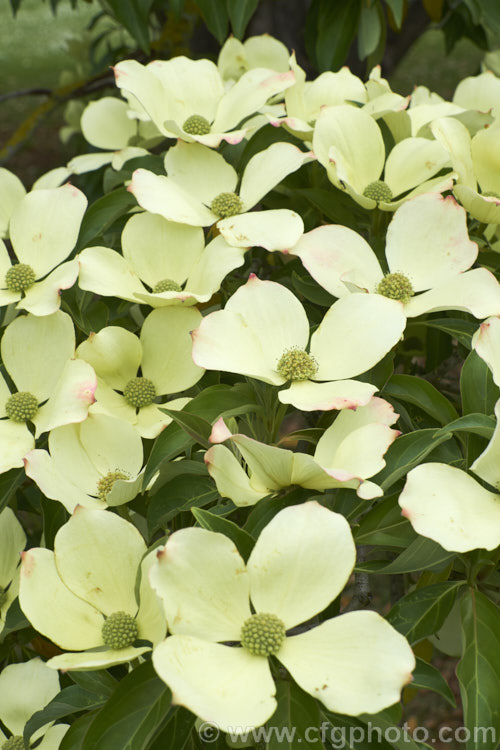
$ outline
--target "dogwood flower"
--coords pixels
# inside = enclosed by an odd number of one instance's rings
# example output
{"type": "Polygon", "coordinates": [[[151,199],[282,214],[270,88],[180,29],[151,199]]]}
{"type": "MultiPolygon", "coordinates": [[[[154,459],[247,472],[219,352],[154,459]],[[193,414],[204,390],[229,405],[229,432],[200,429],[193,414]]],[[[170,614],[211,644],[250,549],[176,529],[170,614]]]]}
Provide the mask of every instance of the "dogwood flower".
{"type": "Polygon", "coordinates": [[[117,64],[114,69],[117,86],[132,94],[140,103],[160,132],[168,138],[179,138],[188,142],[196,141],[210,147],[217,148],[223,139],[232,144],[239,143],[247,132],[244,121],[263,107],[270,98],[282,92],[294,82],[293,72],[288,70],[282,73],[262,68],[255,68],[246,72],[227,92],[216,65],[207,59],[195,60],[180,56],[167,61],[156,60],[145,66],[134,60],[126,60],[117,64]]]}
{"type": "Polygon", "coordinates": [[[304,152],[289,143],[276,143],[252,157],[243,172],[239,193],[235,192],[238,179],[237,171],[218,153],[200,144],[188,144],[180,142],[165,155],[165,167],[169,177],[157,175],[144,169],[135,170],[128,189],[135,197],[141,207],[168,220],[199,227],[215,225],[229,245],[237,247],[261,246],[269,250],[283,249],[292,246],[298,240],[303,222],[299,215],[287,209],[280,209],[248,213],[264,196],[286,177],[312,158],[309,152],[304,152]]]}
{"type": "Polygon", "coordinates": [[[366,406],[360,406],[355,410],[343,409],[318,441],[314,456],[261,443],[243,434],[231,434],[222,418],[215,422],[209,441],[216,444],[206,452],[204,460],[221,496],[231,498],[236,505],[252,505],[262,498],[290,485],[297,485],[310,489],[322,490],[339,487],[354,488],[360,497],[368,499],[384,494],[379,485],[365,480],[380,471],[386,465],[383,456],[400,432],[389,428],[398,418],[390,404],[379,398],[372,398],[366,406]],[[243,468],[235,454],[225,446],[224,442],[232,444],[245,461],[248,473],[243,468]]]}
{"type": "Polygon", "coordinates": [[[11,216],[15,208],[26,194],[24,186],[19,178],[9,170],[0,167],[0,238],[8,237],[8,229],[11,216]]]}
{"type": "Polygon", "coordinates": [[[398,142],[387,156],[380,128],[372,116],[363,110],[349,105],[340,105],[332,107],[325,107],[316,120],[313,138],[313,150],[318,160],[325,168],[329,179],[337,188],[347,191],[356,202],[368,210],[377,207],[385,211],[393,211],[410,198],[423,193],[444,191],[452,187],[452,175],[433,177],[443,168],[449,166],[450,160],[448,152],[441,144],[428,138],[408,137],[398,142]],[[384,171],[384,180],[380,178],[384,171]]]}
{"type": "Polygon", "coordinates": [[[5,619],[9,608],[18,595],[19,581],[19,570],[20,556],[26,545],[26,536],[21,525],[13,512],[9,507],[5,507],[0,513],[0,537],[1,541],[0,550],[0,635],[5,625],[5,619]]]}
{"type": "Polygon", "coordinates": [[[26,475],[34,480],[45,496],[61,502],[71,514],[77,505],[93,508],[103,508],[120,505],[132,501],[141,490],[143,478],[143,449],[141,437],[131,423],[103,414],[91,413],[83,423],[60,427],[50,432],[48,443],[49,451],[36,449],[29,452],[24,459],[26,475]]]}
{"type": "MultiPolygon", "coordinates": [[[[0,675],[0,718],[3,724],[12,734],[8,738],[0,729],[0,741],[2,749],[13,750],[24,747],[23,734],[25,726],[34,713],[43,709],[60,691],[59,676],[37,657],[24,663],[10,664],[3,669],[0,675]]],[[[54,724],[50,722],[33,733],[30,740],[28,747],[32,747],[34,743],[41,750],[57,750],[64,736],[69,728],[68,724],[54,724]]]]}
{"type": "Polygon", "coordinates": [[[88,202],[83,193],[68,183],[60,188],[33,191],[23,197],[16,205],[10,218],[9,234],[18,262],[12,265],[6,246],[0,239],[0,306],[18,302],[17,308],[27,310],[36,315],[48,315],[55,312],[60,306],[60,291],[73,286],[78,274],[78,262],[74,260],[63,263],[76,243],[80,226],[88,202]]]}
{"type": "Polygon", "coordinates": [[[375,254],[364,238],[349,228],[337,225],[319,227],[306,234],[290,252],[300,257],[305,267],[316,281],[334,296],[344,297],[350,293],[364,291],[384,296],[400,302],[403,313],[410,318],[425,313],[451,309],[465,310],[480,319],[500,312],[500,286],[493,274],[484,268],[469,270],[477,259],[478,245],[469,239],[465,211],[452,197],[442,198],[440,194],[432,193],[413,198],[397,209],[388,228],[385,252],[389,273],[385,276],[375,254]]]}
{"type": "Polygon", "coordinates": [[[150,137],[150,123],[144,123],[129,116],[130,107],[128,103],[114,97],[105,97],[89,103],[82,113],[80,124],[82,133],[86,141],[93,146],[104,151],[75,156],[68,164],[68,168],[75,174],[80,174],[97,169],[110,163],[115,170],[120,170],[128,160],[149,154],[148,149],[136,145],[150,137]]]}
{"type": "Polygon", "coordinates": [[[276,386],[292,381],[288,388],[278,393],[281,403],[290,403],[302,410],[327,410],[365,405],[377,389],[369,383],[348,379],[365,372],[381,360],[400,338],[406,324],[401,303],[378,295],[349,295],[336,302],[326,313],[320,325],[310,338],[310,352],[305,351],[309,341],[310,327],[304,308],[290,291],[276,282],[260,280],[252,273],[247,283],[239,288],[228,301],[224,310],[216,311],[204,317],[199,327],[192,332],[194,361],[201,367],[243,374],[276,386]]]}
{"type": "Polygon", "coordinates": [[[69,521],[60,528],[54,539],[54,552],[41,548],[33,548],[23,554],[19,596],[20,606],[33,627],[64,650],[69,652],[51,658],[47,663],[52,669],[100,669],[127,662],[151,650],[151,646],[142,644],[133,646],[138,639],[157,643],[165,636],[166,626],[160,603],[148,582],[148,572],[154,556],[144,556],[147,550],[145,542],[135,526],[109,511],[90,509],[78,505],[69,521]],[[138,574],[140,578],[138,601],[135,592],[138,574]]]}
{"type": "Polygon", "coordinates": [[[172,534],[150,571],[151,584],[162,600],[171,635],[153,650],[153,663],[157,672],[171,689],[174,703],[186,706],[204,720],[214,722],[222,729],[259,726],[272,716],[277,705],[268,656],[274,655],[302,688],[332,710],[345,714],[375,713],[397,701],[402,687],[410,680],[415,661],[407,641],[374,611],[356,611],[328,620],[295,636],[288,631],[321,612],[340,594],[355,564],[355,547],[346,518],[312,501],[280,511],[260,534],[246,566],[232,541],[223,535],[198,528],[186,528],[172,534]],[[225,645],[236,640],[239,645],[225,645]]]}
{"type": "Polygon", "coordinates": [[[262,68],[283,73],[289,71],[289,53],[287,47],[280,41],[267,34],[247,38],[243,43],[234,36],[228,38],[222,47],[218,57],[217,66],[223,82],[232,82],[238,80],[247,71],[256,68],[262,68]]]}
{"type": "Polygon", "coordinates": [[[82,421],[86,418],[89,406],[93,403],[96,380],[94,369],[84,361],[74,359],[75,336],[72,319],[66,314],[59,311],[49,316],[39,317],[31,315],[16,318],[5,330],[1,344],[2,361],[17,390],[12,394],[4,378],[0,375],[0,473],[23,465],[23,458],[34,446],[34,438],[26,423],[32,423],[35,427],[35,437],[60,426],[82,421]]]}
{"type": "Polygon", "coordinates": [[[452,118],[443,118],[432,122],[431,128],[434,135],[449,152],[457,179],[453,192],[457,198],[471,215],[480,222],[500,224],[500,129],[491,127],[480,130],[471,138],[469,131],[461,122],[452,118]]]}
{"type": "Polygon", "coordinates": [[[80,269],[79,282],[80,287],[101,295],[118,297],[135,302],[144,302],[154,307],[160,307],[179,304],[191,305],[208,301],[219,288],[224,278],[229,272],[243,264],[245,248],[230,246],[220,235],[205,246],[204,234],[201,228],[168,221],[159,215],[143,212],[132,216],[126,223],[121,239],[123,256],[110,248],[102,247],[93,247],[83,250],[78,257],[80,269]]]}
{"type": "Polygon", "coordinates": [[[469,109],[478,110],[482,112],[490,112],[494,119],[498,121],[500,114],[500,79],[491,71],[488,70],[476,76],[470,76],[465,78],[458,84],[453,97],[453,102],[465,108],[469,109]]]}
{"type": "Polygon", "coordinates": [[[157,397],[186,390],[199,381],[205,371],[192,361],[190,332],[201,322],[201,315],[195,307],[165,307],[151,312],[144,321],[139,338],[126,329],[115,326],[104,327],[98,334],[93,334],[77,348],[77,357],[91,364],[97,374],[96,402],[91,409],[92,413],[103,413],[123,419],[131,423],[142,437],[155,438],[172,419],[160,410],[163,405],[175,410],[180,409],[188,402],[189,398],[180,398],[166,402],[156,403],[157,397]]]}

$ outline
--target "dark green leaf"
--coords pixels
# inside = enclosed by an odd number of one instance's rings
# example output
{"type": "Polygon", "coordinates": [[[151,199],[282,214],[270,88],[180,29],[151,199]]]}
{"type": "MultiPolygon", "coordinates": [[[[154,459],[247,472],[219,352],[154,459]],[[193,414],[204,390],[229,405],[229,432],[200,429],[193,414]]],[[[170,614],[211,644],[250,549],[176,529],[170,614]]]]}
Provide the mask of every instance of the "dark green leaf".
{"type": "Polygon", "coordinates": [[[213,34],[220,44],[223,44],[227,35],[229,19],[227,4],[226,0],[194,0],[200,10],[207,27],[209,31],[213,34]]]}
{"type": "Polygon", "coordinates": [[[116,190],[100,198],[91,205],[86,212],[81,225],[77,245],[77,250],[79,251],[90,245],[91,242],[105,231],[119,218],[128,212],[131,207],[137,206],[137,202],[134,196],[123,187],[116,190]]]}
{"type": "Polygon", "coordinates": [[[152,744],[148,746],[148,750],[182,750],[190,748],[190,738],[196,718],[194,714],[179,705],[169,712],[168,720],[152,744]]]}
{"type": "Polygon", "coordinates": [[[463,582],[454,582],[438,583],[412,591],[397,602],[390,611],[387,618],[390,623],[412,643],[419,641],[435,633],[441,627],[452,608],[459,590],[463,582]]]}
{"type": "Polygon", "coordinates": [[[477,324],[467,320],[459,319],[446,318],[440,319],[419,320],[418,323],[427,327],[434,328],[449,334],[465,347],[471,350],[471,339],[477,328],[477,324]]]}
{"type": "Polygon", "coordinates": [[[351,44],[357,31],[361,6],[359,0],[313,0],[307,19],[316,19],[315,28],[309,28],[306,38],[306,43],[313,46],[313,50],[319,71],[334,70],[340,68],[345,61],[351,44]]]}
{"type": "Polygon", "coordinates": [[[67,674],[74,682],[82,688],[97,695],[109,697],[113,693],[117,686],[117,682],[107,670],[103,669],[98,671],[69,671],[67,674]]]}
{"type": "Polygon", "coordinates": [[[192,508],[192,512],[197,522],[204,528],[216,532],[222,533],[233,541],[244,560],[247,560],[255,544],[254,538],[246,531],[233,522],[208,511],[197,508],[192,508]]]}
{"type": "Polygon", "coordinates": [[[358,528],[353,531],[357,544],[367,544],[379,546],[392,546],[405,548],[413,542],[417,537],[410,524],[401,514],[401,509],[395,498],[386,498],[375,505],[362,519],[358,528]]]}
{"type": "Polygon", "coordinates": [[[456,410],[449,400],[444,396],[429,382],[421,378],[414,376],[399,374],[392,376],[384,388],[382,395],[392,396],[400,400],[413,404],[421,409],[442,425],[448,424],[449,422],[458,418],[458,414],[456,410]]]}
{"type": "Polygon", "coordinates": [[[302,691],[294,682],[281,680],[276,682],[276,691],[277,709],[267,724],[268,729],[275,728],[266,744],[266,750],[318,750],[318,740],[320,740],[320,723],[319,704],[313,697],[302,691]],[[317,728],[317,732],[311,733],[309,728],[317,728]]]}
{"type": "Polygon", "coordinates": [[[363,214],[361,210],[348,194],[343,192],[332,186],[327,190],[316,188],[305,188],[294,191],[300,196],[302,196],[307,200],[325,216],[329,221],[353,228],[358,227],[359,221],[363,214]]]}
{"type": "Polygon", "coordinates": [[[171,694],[164,682],[157,675],[150,660],[137,667],[122,680],[111,697],[95,717],[86,734],[81,750],[118,750],[146,750],[170,708],[171,702],[171,694]]]}
{"type": "Polygon", "coordinates": [[[418,465],[437,447],[442,443],[451,438],[451,434],[436,435],[436,429],[428,428],[403,435],[395,440],[385,455],[386,467],[377,475],[373,479],[385,492],[413,468],[418,465]]]}
{"type": "MultiPolygon", "coordinates": [[[[376,728],[368,734],[366,723],[357,718],[333,713],[321,706],[321,713],[329,721],[328,725],[321,725],[325,740],[327,741],[326,747],[330,750],[330,748],[342,748],[346,750],[393,750],[393,746],[384,739],[384,735],[382,731],[378,732],[376,728]]],[[[319,750],[323,750],[320,744],[319,750]]],[[[409,746],[408,750],[412,750],[409,746]]]]}
{"type": "MultiPolygon", "coordinates": [[[[376,568],[376,573],[393,574],[400,574],[423,570],[433,570],[440,569],[446,565],[449,561],[455,557],[455,553],[446,551],[438,544],[432,540],[424,537],[418,536],[398,557],[397,559],[385,566],[376,568]]],[[[363,565],[359,565],[357,569],[363,570],[363,565]]]]}
{"type": "Polygon", "coordinates": [[[106,0],[102,4],[114,17],[131,35],[146,54],[149,53],[150,47],[148,18],[150,9],[155,0],[106,0]]]}
{"type": "Polygon", "coordinates": [[[493,417],[482,414],[472,413],[459,418],[451,422],[440,429],[434,434],[459,433],[464,432],[478,435],[490,441],[495,429],[496,421],[493,417]]]}
{"type": "Polygon", "coordinates": [[[34,713],[25,726],[24,731],[24,738],[26,743],[36,731],[50,722],[53,722],[69,715],[83,711],[90,711],[103,705],[106,700],[106,696],[99,696],[76,685],[72,685],[64,689],[59,693],[41,710],[34,713]]]}
{"type": "Polygon", "coordinates": [[[494,383],[491,373],[484,360],[480,358],[473,349],[468,356],[462,368],[460,380],[460,387],[462,399],[462,404],[463,414],[469,414],[473,412],[489,415],[494,414],[494,407],[499,395],[499,389],[494,383]]]}
{"type": "Polygon", "coordinates": [[[358,56],[362,61],[375,51],[379,42],[382,26],[377,1],[369,5],[363,4],[360,15],[358,33],[358,56]]]}
{"type": "Polygon", "coordinates": [[[390,9],[395,23],[397,28],[400,29],[402,25],[404,10],[404,0],[385,0],[386,4],[390,9]]]}
{"type": "Polygon", "coordinates": [[[416,661],[417,665],[413,673],[413,679],[410,687],[415,687],[430,690],[441,695],[451,706],[456,707],[456,702],[453,693],[445,679],[437,669],[430,664],[417,657],[416,661]]]}
{"type": "Polygon", "coordinates": [[[60,527],[69,519],[69,515],[64,506],[60,503],[51,499],[48,499],[42,496],[41,501],[43,520],[44,541],[48,549],[53,549],[55,536],[60,527]]]}
{"type": "Polygon", "coordinates": [[[337,300],[331,295],[309,276],[302,277],[293,270],[291,277],[292,285],[296,291],[310,301],[324,307],[329,307],[337,300]]]}
{"type": "Polygon", "coordinates": [[[59,750],[83,750],[83,745],[88,730],[98,712],[94,711],[85,714],[77,719],[70,727],[70,728],[63,738],[59,747],[59,750]]]}
{"type": "Polygon", "coordinates": [[[242,39],[249,21],[257,8],[259,0],[227,0],[229,15],[233,32],[238,39],[242,39]]]}
{"type": "Polygon", "coordinates": [[[210,447],[209,437],[212,430],[211,424],[197,415],[168,409],[160,407],[160,411],[164,412],[173,419],[175,423],[179,425],[195,442],[206,448],[210,447]]]}
{"type": "Polygon", "coordinates": [[[26,477],[25,476],[24,469],[13,469],[0,475],[0,512],[7,506],[12,496],[16,490],[24,481],[26,477]]]}
{"type": "Polygon", "coordinates": [[[164,528],[170,520],[182,512],[187,511],[194,507],[204,506],[216,500],[220,496],[211,478],[189,475],[182,475],[165,484],[158,493],[152,497],[148,511],[148,525],[151,535],[157,528],[164,528]]]}
{"type": "Polygon", "coordinates": [[[500,615],[498,606],[480,592],[469,589],[461,601],[462,635],[464,647],[463,656],[457,668],[457,675],[459,680],[464,710],[465,724],[471,732],[471,739],[466,745],[467,750],[494,750],[497,746],[500,735],[500,703],[498,699],[500,692],[500,615]],[[474,740],[474,736],[477,731],[483,733],[474,740]]]}

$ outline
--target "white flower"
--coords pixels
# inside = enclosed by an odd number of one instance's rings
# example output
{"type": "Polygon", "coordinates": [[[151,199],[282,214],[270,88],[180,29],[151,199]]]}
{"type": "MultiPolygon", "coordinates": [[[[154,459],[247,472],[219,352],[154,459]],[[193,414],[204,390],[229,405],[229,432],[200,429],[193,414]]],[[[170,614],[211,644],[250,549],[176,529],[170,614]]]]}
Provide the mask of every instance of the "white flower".
{"type": "Polygon", "coordinates": [[[222,496],[231,498],[236,505],[252,505],[262,498],[292,485],[319,490],[341,487],[354,488],[360,497],[370,499],[384,494],[379,486],[366,480],[380,471],[386,465],[383,456],[400,432],[389,428],[398,418],[390,404],[382,399],[373,397],[367,405],[355,409],[343,409],[332,424],[321,436],[313,456],[261,443],[243,434],[231,434],[221,418],[214,426],[209,441],[216,444],[205,453],[205,463],[222,496]],[[227,441],[234,445],[244,459],[248,472],[248,476],[235,455],[225,446],[219,444],[227,441]]]}
{"type": "MultiPolygon", "coordinates": [[[[38,657],[24,663],[10,664],[3,669],[0,675],[0,719],[12,734],[8,739],[0,729],[0,739],[1,747],[10,747],[8,743],[18,739],[19,743],[11,747],[24,747],[21,743],[25,726],[33,714],[43,709],[60,691],[58,675],[43,662],[38,657]]],[[[69,728],[68,724],[54,724],[50,723],[34,732],[30,739],[29,748],[41,738],[41,742],[35,746],[41,750],[57,750],[63,737],[69,728]]]]}
{"type": "Polygon", "coordinates": [[[195,61],[180,56],[167,61],[156,60],[144,66],[134,60],[124,60],[114,67],[117,86],[132,94],[138,101],[163,135],[170,138],[179,138],[188,142],[197,141],[207,146],[217,148],[223,139],[232,144],[239,143],[247,132],[244,121],[263,107],[270,98],[282,92],[294,82],[293,71],[281,73],[262,68],[255,68],[246,72],[227,92],[215,63],[205,59],[195,61]]]}
{"type": "Polygon", "coordinates": [[[151,311],[142,325],[140,339],[128,330],[117,326],[106,327],[96,334],[92,334],[77,348],[77,357],[91,364],[97,375],[96,402],[92,408],[92,413],[103,413],[123,419],[132,424],[142,437],[155,438],[172,419],[160,410],[162,406],[176,410],[182,408],[190,399],[183,397],[168,402],[156,403],[157,397],[186,390],[198,382],[205,372],[192,361],[190,332],[200,323],[201,315],[195,307],[166,307],[151,311]]]}
{"type": "Polygon", "coordinates": [[[175,147],[169,149],[165,158],[165,166],[168,176],[156,175],[144,169],[135,170],[128,189],[135,197],[141,207],[168,220],[198,227],[216,225],[228,244],[237,247],[261,246],[269,250],[287,249],[296,243],[303,229],[303,222],[299,215],[287,209],[249,212],[263,197],[288,175],[312,159],[310,152],[304,152],[289,143],[276,143],[252,157],[245,168],[238,193],[235,192],[238,181],[238,172],[218,153],[197,143],[187,144],[180,141],[175,147]]]}
{"type": "Polygon", "coordinates": [[[224,278],[229,272],[243,264],[245,248],[229,246],[221,236],[216,237],[206,247],[202,228],[167,221],[160,215],[143,212],[132,216],[125,225],[121,239],[123,256],[110,248],[102,247],[93,247],[83,250],[78,257],[80,269],[79,287],[101,295],[119,297],[134,302],[145,302],[153,307],[183,304],[190,305],[208,301],[219,288],[224,278]]]}
{"type": "Polygon", "coordinates": [[[465,310],[480,319],[500,312],[500,287],[495,277],[485,268],[469,270],[476,260],[478,253],[478,245],[469,239],[465,211],[451,198],[432,193],[413,198],[396,211],[388,228],[385,255],[389,272],[385,277],[377,257],[364,238],[349,228],[336,225],[319,227],[304,235],[290,253],[299,256],[312,277],[334,296],[343,297],[351,292],[363,291],[383,295],[399,301],[406,317],[415,317],[424,313],[453,309],[465,310]]]}
{"type": "Polygon", "coordinates": [[[146,645],[133,646],[136,640],[141,638],[157,644],[166,634],[166,625],[159,601],[148,583],[147,574],[154,556],[145,556],[147,550],[145,542],[136,527],[109,511],[90,509],[78,506],[69,521],[60,528],[55,537],[54,552],[41,548],[33,548],[23,554],[19,598],[21,608],[32,626],[67,652],[49,660],[48,666],[54,669],[98,669],[130,661],[151,649],[146,645]],[[140,573],[139,604],[135,592],[138,574],[140,573]]]}
{"type": "Polygon", "coordinates": [[[276,709],[275,688],[267,656],[274,654],[302,689],[319,699],[328,709],[350,715],[377,712],[399,700],[401,688],[410,680],[415,661],[407,641],[375,612],[359,611],[332,618],[296,636],[287,631],[319,614],[340,594],[355,564],[355,547],[346,518],[312,502],[285,508],[262,530],[246,566],[232,541],[221,534],[197,528],[186,528],[172,534],[150,571],[151,582],[163,602],[171,635],[153,650],[154,668],[171,689],[174,703],[186,706],[204,720],[214,722],[222,729],[259,726],[269,719],[276,709]],[[241,646],[224,644],[241,641],[241,646]]]}
{"type": "Polygon", "coordinates": [[[26,544],[26,536],[21,525],[10,508],[6,507],[0,513],[0,537],[1,541],[0,548],[0,634],[4,627],[7,613],[9,608],[18,595],[20,555],[26,544]]]}
{"type": "Polygon", "coordinates": [[[0,239],[0,306],[18,302],[17,308],[24,309],[36,315],[44,316],[55,312],[60,307],[60,291],[73,286],[78,274],[78,262],[74,260],[63,263],[76,244],[81,222],[87,205],[87,200],[83,192],[68,184],[58,188],[34,190],[23,197],[16,205],[10,218],[9,235],[19,263],[12,264],[6,247],[0,239]]]}
{"type": "Polygon", "coordinates": [[[366,404],[377,389],[369,383],[348,379],[365,372],[379,362],[400,339],[406,320],[400,303],[378,295],[349,295],[337,301],[326,313],[323,320],[310,339],[310,351],[305,351],[309,341],[310,327],[304,308],[293,294],[285,287],[272,281],[262,281],[252,274],[247,283],[239,288],[228,301],[224,310],[216,311],[204,317],[199,328],[193,332],[193,359],[200,367],[243,374],[276,386],[292,381],[288,388],[279,392],[279,400],[306,411],[336,409],[366,404]]]}
{"type": "Polygon", "coordinates": [[[71,514],[77,505],[93,508],[103,508],[120,505],[132,501],[141,490],[143,479],[143,449],[141,437],[130,423],[104,414],[90,413],[85,422],[60,427],[50,432],[48,443],[49,450],[31,450],[24,458],[25,472],[38,486],[46,497],[59,501],[71,514]]]}
{"type": "Polygon", "coordinates": [[[94,393],[97,383],[94,371],[90,365],[74,358],[75,336],[72,320],[67,314],[60,311],[42,318],[31,315],[20,316],[7,326],[1,342],[2,361],[17,390],[11,393],[5,379],[0,375],[0,473],[23,465],[23,458],[34,446],[35,440],[26,423],[33,423],[35,427],[35,439],[45,432],[60,426],[83,421],[87,416],[89,406],[94,402],[94,393]]]}

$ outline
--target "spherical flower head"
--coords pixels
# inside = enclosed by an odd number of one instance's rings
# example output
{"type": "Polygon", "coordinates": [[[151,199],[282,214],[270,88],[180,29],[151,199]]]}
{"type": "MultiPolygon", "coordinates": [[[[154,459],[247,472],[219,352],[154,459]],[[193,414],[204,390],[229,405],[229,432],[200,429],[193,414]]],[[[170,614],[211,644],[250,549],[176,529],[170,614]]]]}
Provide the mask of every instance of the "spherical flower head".
{"type": "Polygon", "coordinates": [[[154,294],[170,291],[178,292],[182,291],[182,287],[178,283],[171,279],[162,279],[154,286],[153,291],[154,294]]]}
{"type": "Polygon", "coordinates": [[[410,300],[414,293],[412,285],[409,279],[402,273],[397,272],[386,275],[378,285],[376,289],[377,293],[388,298],[400,301],[406,304],[410,300]]]}
{"type": "Polygon", "coordinates": [[[117,650],[126,648],[132,645],[138,636],[138,628],[135,618],[123,611],[118,611],[107,617],[103,625],[102,634],[104,644],[109,648],[117,650]]]}
{"type": "Polygon", "coordinates": [[[19,735],[15,735],[17,736],[12,736],[5,742],[1,745],[1,750],[25,750],[25,746],[23,737],[19,735]]]}
{"type": "Polygon", "coordinates": [[[38,400],[34,395],[28,392],[18,392],[11,395],[7,400],[5,407],[6,415],[12,420],[16,422],[26,422],[31,420],[35,415],[38,409],[38,400]]]}
{"type": "Polygon", "coordinates": [[[377,202],[388,202],[392,200],[393,196],[392,190],[390,188],[384,181],[377,180],[368,184],[363,193],[364,196],[377,202]]]}
{"type": "Polygon", "coordinates": [[[117,470],[113,472],[108,472],[105,476],[98,480],[97,485],[97,492],[98,496],[101,500],[105,501],[108,494],[111,490],[114,484],[117,480],[128,479],[131,477],[123,472],[117,470]]]}
{"type": "Polygon", "coordinates": [[[286,633],[285,625],[276,615],[267,613],[258,613],[253,615],[245,621],[242,627],[240,639],[242,647],[253,655],[266,657],[277,653],[281,647],[285,639],[286,633]]]}
{"type": "Polygon", "coordinates": [[[192,135],[205,135],[209,134],[211,129],[210,124],[206,118],[198,114],[194,114],[186,119],[182,127],[185,133],[192,135]]]}
{"type": "Polygon", "coordinates": [[[314,357],[298,347],[294,347],[285,351],[281,357],[277,365],[277,371],[286,381],[303,381],[314,377],[318,369],[318,365],[314,357]]]}
{"type": "Polygon", "coordinates": [[[141,377],[135,377],[128,381],[123,391],[123,396],[130,405],[137,408],[141,408],[150,405],[154,400],[156,396],[156,389],[151,380],[141,377]]]}
{"type": "Polygon", "coordinates": [[[222,218],[228,218],[241,212],[243,207],[241,199],[233,192],[223,192],[216,196],[212,201],[210,208],[213,213],[222,218]]]}
{"type": "Polygon", "coordinates": [[[31,287],[34,283],[36,279],[36,274],[30,265],[18,263],[13,265],[7,272],[5,278],[5,283],[8,290],[17,293],[22,293],[31,287]]]}

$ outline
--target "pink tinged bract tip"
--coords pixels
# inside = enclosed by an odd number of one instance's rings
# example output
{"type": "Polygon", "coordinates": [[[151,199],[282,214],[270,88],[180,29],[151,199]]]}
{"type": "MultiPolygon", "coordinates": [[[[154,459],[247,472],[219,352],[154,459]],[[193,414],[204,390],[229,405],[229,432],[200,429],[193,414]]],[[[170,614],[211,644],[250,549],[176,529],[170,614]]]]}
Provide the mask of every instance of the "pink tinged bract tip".
{"type": "Polygon", "coordinates": [[[214,443],[221,443],[223,442],[232,436],[232,434],[226,425],[222,417],[217,420],[213,426],[211,433],[209,437],[209,442],[214,443]]]}

